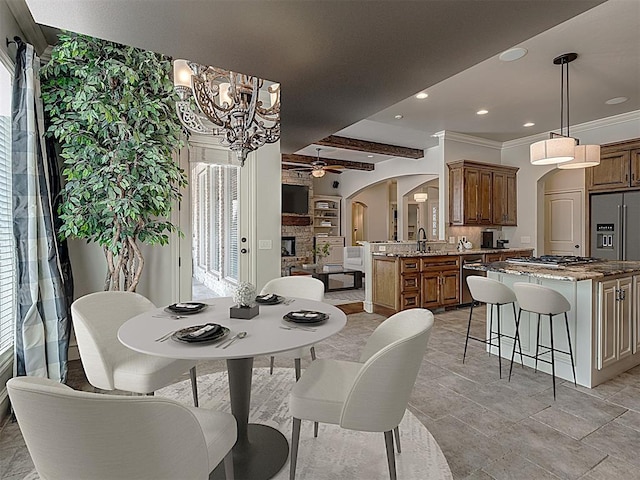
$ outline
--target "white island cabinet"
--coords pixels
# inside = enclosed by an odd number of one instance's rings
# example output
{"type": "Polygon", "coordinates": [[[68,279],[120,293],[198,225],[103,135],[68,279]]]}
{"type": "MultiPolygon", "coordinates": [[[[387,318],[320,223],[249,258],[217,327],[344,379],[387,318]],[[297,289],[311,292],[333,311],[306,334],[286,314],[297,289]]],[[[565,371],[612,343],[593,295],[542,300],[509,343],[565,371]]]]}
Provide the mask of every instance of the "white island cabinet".
{"type": "MultiPolygon", "coordinates": [[[[511,287],[517,282],[535,283],[554,289],[565,296],[572,306],[568,316],[576,369],[576,380],[579,385],[591,388],[635,366],[640,364],[640,262],[604,261],[599,263],[556,269],[511,264],[504,262],[498,262],[474,268],[487,270],[487,277],[498,280],[511,287]]],[[[523,311],[521,315],[520,334],[523,354],[535,355],[537,315],[523,311]]],[[[566,329],[561,317],[554,317],[553,325],[556,348],[568,351],[566,329]]],[[[566,355],[556,355],[556,376],[573,382],[570,358],[566,355]]],[[[502,312],[502,332],[513,336],[515,327],[512,310],[505,307],[502,312]]],[[[549,326],[548,317],[541,319],[541,345],[549,345],[549,326]]],[[[513,340],[502,339],[502,356],[510,360],[513,347],[513,340]]],[[[538,369],[550,374],[551,366],[543,362],[538,362],[538,369]]],[[[534,368],[534,359],[525,357],[524,364],[534,368]]],[[[514,363],[518,363],[520,359],[516,351],[514,363]]],[[[493,347],[492,353],[497,354],[497,347],[493,347]]]]}

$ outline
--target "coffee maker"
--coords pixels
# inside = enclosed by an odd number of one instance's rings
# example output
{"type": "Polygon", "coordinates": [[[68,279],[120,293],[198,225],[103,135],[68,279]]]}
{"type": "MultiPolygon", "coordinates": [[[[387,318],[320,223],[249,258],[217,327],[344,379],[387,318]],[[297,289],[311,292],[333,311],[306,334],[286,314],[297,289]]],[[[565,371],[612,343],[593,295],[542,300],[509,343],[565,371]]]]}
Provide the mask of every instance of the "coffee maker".
{"type": "Polygon", "coordinates": [[[482,237],[481,248],[495,248],[494,245],[494,231],[488,230],[480,232],[482,233],[482,237]]]}

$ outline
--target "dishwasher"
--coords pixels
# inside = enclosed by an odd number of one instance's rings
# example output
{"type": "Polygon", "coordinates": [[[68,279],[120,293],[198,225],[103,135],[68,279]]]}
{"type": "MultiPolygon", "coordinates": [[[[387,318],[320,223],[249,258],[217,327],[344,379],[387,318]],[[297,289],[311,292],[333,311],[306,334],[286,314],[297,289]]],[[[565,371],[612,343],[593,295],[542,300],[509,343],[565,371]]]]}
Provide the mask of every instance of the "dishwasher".
{"type": "Polygon", "coordinates": [[[463,266],[471,264],[480,264],[484,262],[484,257],[481,253],[475,255],[461,255],[460,270],[461,288],[460,305],[470,305],[473,301],[466,279],[470,276],[486,276],[486,272],[466,269],[463,266]]]}

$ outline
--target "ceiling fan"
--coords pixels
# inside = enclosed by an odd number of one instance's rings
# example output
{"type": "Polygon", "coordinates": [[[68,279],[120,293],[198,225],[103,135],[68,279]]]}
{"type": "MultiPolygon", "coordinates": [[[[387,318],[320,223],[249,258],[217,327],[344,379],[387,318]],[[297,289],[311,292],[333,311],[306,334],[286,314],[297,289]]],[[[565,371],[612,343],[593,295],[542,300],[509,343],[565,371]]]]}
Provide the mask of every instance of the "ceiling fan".
{"type": "Polygon", "coordinates": [[[323,177],[326,172],[340,174],[343,172],[339,170],[345,168],[345,167],[341,165],[329,165],[324,161],[320,159],[320,154],[321,148],[316,148],[317,152],[317,159],[307,166],[301,167],[297,167],[290,170],[297,171],[308,171],[313,176],[317,178],[323,177]]]}

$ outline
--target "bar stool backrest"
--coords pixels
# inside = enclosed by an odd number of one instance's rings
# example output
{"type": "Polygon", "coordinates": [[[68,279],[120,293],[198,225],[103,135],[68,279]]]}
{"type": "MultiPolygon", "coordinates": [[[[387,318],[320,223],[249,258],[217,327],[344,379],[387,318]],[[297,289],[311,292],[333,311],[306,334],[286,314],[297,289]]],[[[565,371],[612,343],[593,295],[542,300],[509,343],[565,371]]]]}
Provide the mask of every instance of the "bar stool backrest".
{"type": "Polygon", "coordinates": [[[560,293],[550,288],[535,284],[516,282],[513,286],[520,308],[526,311],[547,315],[555,315],[561,313],[568,312],[571,308],[569,301],[560,293]]]}
{"type": "Polygon", "coordinates": [[[516,301],[516,295],[508,286],[496,280],[480,276],[470,276],[466,278],[469,290],[474,300],[490,304],[508,304],[516,301]]]}

